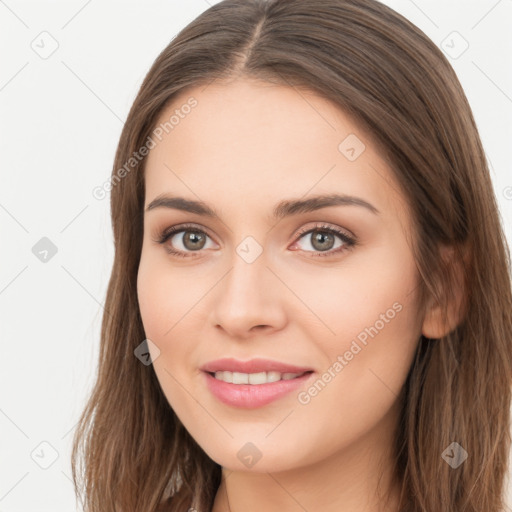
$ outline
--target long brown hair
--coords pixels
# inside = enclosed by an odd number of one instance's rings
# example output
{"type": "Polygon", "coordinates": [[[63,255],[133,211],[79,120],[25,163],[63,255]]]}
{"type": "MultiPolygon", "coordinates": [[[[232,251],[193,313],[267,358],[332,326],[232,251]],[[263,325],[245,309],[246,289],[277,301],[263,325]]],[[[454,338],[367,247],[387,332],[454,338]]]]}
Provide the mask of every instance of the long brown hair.
{"type": "Polygon", "coordinates": [[[488,167],[472,112],[454,70],[437,46],[408,20],[376,0],[225,0],[209,8],[182,30],[158,56],[144,80],[124,125],[112,169],[111,208],[115,253],[103,317],[97,379],[74,436],[72,465],[75,488],[87,512],[152,512],[172,493],[163,510],[184,511],[193,506],[198,512],[210,512],[221,477],[221,467],[206,455],[179,421],[164,396],[151,365],[143,365],[133,353],[145,338],[138,305],[136,284],[143,237],[144,157],[122,173],[118,172],[147,141],[163,109],[186,88],[238,76],[254,78],[292,87],[304,87],[335,103],[367,133],[390,166],[412,210],[415,236],[411,242],[420,277],[423,303],[429,298],[446,308],[458,286],[464,288],[464,307],[460,321],[449,334],[439,339],[421,339],[403,390],[403,400],[395,447],[395,473],[401,484],[402,508],[415,512],[500,512],[505,509],[503,495],[508,463],[512,367],[512,312],[510,256],[501,225],[488,167]],[[467,460],[455,469],[445,462],[441,454],[455,441],[469,454],[467,460]],[[442,246],[454,247],[460,271],[440,257],[442,246]]]}

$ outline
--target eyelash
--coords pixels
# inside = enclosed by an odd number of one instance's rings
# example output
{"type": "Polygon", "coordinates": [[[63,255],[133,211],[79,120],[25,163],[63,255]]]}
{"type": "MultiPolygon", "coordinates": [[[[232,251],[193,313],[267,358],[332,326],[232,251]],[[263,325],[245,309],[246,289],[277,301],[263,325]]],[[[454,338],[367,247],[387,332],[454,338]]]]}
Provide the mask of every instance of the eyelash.
{"type": "MultiPolygon", "coordinates": [[[[326,232],[337,236],[343,241],[344,245],[334,250],[324,251],[304,251],[307,252],[314,252],[313,257],[322,257],[331,256],[353,248],[357,243],[356,239],[337,229],[325,224],[320,223],[311,228],[304,228],[297,233],[295,237],[298,240],[307,234],[317,231],[320,232],[326,232]]],[[[175,226],[166,229],[159,233],[156,242],[163,245],[174,235],[181,232],[192,232],[209,236],[205,231],[192,224],[185,224],[181,225],[175,226]]],[[[189,254],[201,251],[192,251],[185,253],[176,250],[166,245],[165,249],[170,255],[181,257],[195,257],[189,254]]]]}

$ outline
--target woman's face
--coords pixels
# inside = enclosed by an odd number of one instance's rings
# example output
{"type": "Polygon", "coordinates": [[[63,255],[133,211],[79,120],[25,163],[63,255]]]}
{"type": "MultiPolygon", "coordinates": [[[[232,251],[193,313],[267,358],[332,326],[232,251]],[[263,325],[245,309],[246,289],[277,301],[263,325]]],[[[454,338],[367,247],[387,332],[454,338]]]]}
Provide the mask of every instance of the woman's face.
{"type": "Polygon", "coordinates": [[[418,276],[410,246],[411,228],[408,208],[391,173],[365,133],[331,103],[310,92],[259,82],[240,80],[183,91],[163,113],[158,123],[168,123],[154,133],[145,171],[144,239],[138,277],[138,299],[155,371],[166,398],[187,430],[212,459],[226,468],[262,472],[298,468],[353,449],[362,442],[367,449],[387,443],[395,426],[398,395],[405,381],[422,328],[417,302],[418,276]],[[222,357],[244,362],[258,358],[299,368],[283,368],[276,374],[268,362],[261,366],[232,368],[235,383],[220,382],[201,368],[222,357]],[[271,369],[270,380],[308,371],[304,376],[260,385],[271,369]],[[163,232],[174,226],[177,230],[163,243],[157,243],[163,232]],[[215,212],[217,216],[206,215],[201,210],[215,212]],[[314,198],[332,195],[332,200],[314,198]]]}

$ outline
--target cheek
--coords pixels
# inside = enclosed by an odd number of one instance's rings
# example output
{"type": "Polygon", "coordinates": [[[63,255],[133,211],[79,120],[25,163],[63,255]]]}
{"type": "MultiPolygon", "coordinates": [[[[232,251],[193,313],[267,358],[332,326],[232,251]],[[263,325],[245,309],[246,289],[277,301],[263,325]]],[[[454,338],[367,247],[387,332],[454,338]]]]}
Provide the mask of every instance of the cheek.
{"type": "Polygon", "coordinates": [[[150,348],[152,359],[152,365],[162,390],[169,404],[181,411],[186,398],[179,383],[185,382],[188,370],[185,363],[190,359],[189,354],[192,345],[183,342],[187,335],[180,331],[180,342],[178,342],[175,334],[184,326],[179,321],[186,313],[186,306],[191,303],[186,296],[188,289],[180,290],[180,280],[153,254],[147,254],[143,252],[139,266],[137,281],[137,292],[140,312],[145,334],[152,343],[158,347],[158,358],[150,348]]]}
{"type": "Polygon", "coordinates": [[[157,265],[152,264],[151,258],[145,255],[143,250],[139,267],[137,279],[137,292],[140,312],[146,336],[151,339],[154,338],[160,338],[165,331],[164,318],[165,320],[165,312],[169,305],[168,302],[172,302],[172,296],[163,294],[164,287],[162,281],[162,276],[157,265]]]}
{"type": "Polygon", "coordinates": [[[358,338],[363,344],[366,339],[379,339],[379,346],[384,345],[393,338],[397,338],[389,348],[393,349],[408,341],[412,333],[414,337],[419,329],[416,300],[418,287],[418,273],[413,257],[406,243],[399,244],[395,243],[383,244],[351,255],[337,266],[313,268],[315,266],[281,268],[284,281],[293,283],[293,289],[297,296],[303,299],[309,310],[306,315],[293,312],[296,316],[293,320],[301,323],[301,328],[312,333],[309,338],[323,344],[324,352],[333,354],[348,350],[353,339],[358,338]]]}
{"type": "Polygon", "coordinates": [[[316,275],[314,288],[310,279],[304,279],[301,293],[308,298],[308,304],[318,317],[322,319],[322,324],[306,322],[301,325],[310,335],[326,358],[323,371],[325,379],[304,396],[304,402],[322,393],[323,398],[314,399],[318,402],[335,401],[371,414],[365,402],[378,398],[389,406],[399,393],[408,372],[421,331],[417,307],[417,270],[412,256],[406,244],[399,246],[389,244],[347,260],[347,265],[340,266],[339,270],[316,275]]]}
{"type": "Polygon", "coordinates": [[[157,251],[143,251],[139,266],[137,280],[137,292],[140,311],[146,335],[151,339],[151,335],[156,339],[164,340],[172,338],[172,331],[177,323],[187,312],[191,304],[194,304],[194,287],[189,284],[194,280],[184,282],[183,274],[176,270],[172,270],[164,255],[157,251]]]}
{"type": "Polygon", "coordinates": [[[318,381],[304,392],[299,401],[315,418],[324,415],[327,410],[334,425],[342,425],[348,436],[360,432],[369,425],[373,425],[383,417],[398,397],[403,386],[415,352],[421,331],[417,308],[417,271],[412,257],[405,246],[400,248],[390,246],[368,254],[368,258],[361,258],[349,268],[345,266],[339,277],[333,276],[316,282],[315,292],[308,295],[316,300],[317,310],[332,332],[330,336],[324,328],[323,335],[312,336],[328,359],[318,381]]]}
{"type": "Polygon", "coordinates": [[[414,317],[409,306],[405,305],[388,323],[373,322],[370,326],[359,329],[359,336],[338,337],[337,348],[331,347],[329,353],[331,362],[323,370],[318,379],[298,397],[300,405],[307,413],[307,418],[316,418],[311,427],[315,435],[323,436],[328,440],[338,439],[341,444],[348,445],[362,437],[378,425],[385,422],[399,397],[412,362],[419,337],[419,330],[415,326],[414,317]]]}
{"type": "Polygon", "coordinates": [[[137,292],[140,312],[145,334],[158,348],[160,353],[153,365],[159,379],[167,388],[174,387],[172,376],[181,378],[191,371],[195,371],[194,365],[196,360],[193,356],[197,343],[198,326],[204,324],[204,319],[200,318],[205,295],[208,289],[205,285],[205,277],[198,275],[192,276],[191,272],[178,267],[173,268],[165,255],[158,251],[143,251],[139,266],[137,280],[137,292]]]}

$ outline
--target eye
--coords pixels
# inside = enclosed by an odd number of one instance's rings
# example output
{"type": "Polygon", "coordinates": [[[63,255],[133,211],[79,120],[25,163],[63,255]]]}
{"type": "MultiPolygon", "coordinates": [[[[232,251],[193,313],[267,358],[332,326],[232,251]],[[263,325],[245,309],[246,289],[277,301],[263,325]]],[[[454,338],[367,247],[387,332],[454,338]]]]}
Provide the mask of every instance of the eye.
{"type": "MultiPolygon", "coordinates": [[[[171,227],[166,229],[160,233],[155,241],[160,244],[165,245],[165,250],[170,254],[181,257],[193,257],[193,252],[199,252],[203,249],[212,248],[207,246],[207,242],[210,237],[204,230],[192,224],[186,224],[171,227]],[[167,244],[168,240],[172,243],[167,244]]],[[[304,229],[297,233],[295,238],[306,239],[308,234],[310,240],[309,245],[314,250],[302,249],[306,252],[313,252],[315,256],[327,256],[340,253],[349,249],[356,245],[356,239],[337,228],[322,224],[316,226],[304,229]],[[336,238],[338,238],[339,242],[336,246],[336,238]]],[[[296,241],[292,246],[293,248],[299,243],[296,241]]]]}
{"type": "MultiPolygon", "coordinates": [[[[321,224],[311,228],[307,228],[300,231],[297,235],[300,239],[309,239],[309,245],[314,251],[306,250],[306,252],[314,252],[313,256],[318,256],[323,257],[341,253],[355,246],[356,242],[355,238],[342,231],[337,228],[332,227],[328,225],[321,224]],[[341,241],[336,245],[336,238],[341,241]]],[[[294,246],[298,244],[296,242],[294,246]]]]}
{"type": "Polygon", "coordinates": [[[169,254],[182,257],[188,257],[187,252],[196,252],[209,247],[205,247],[206,238],[210,238],[205,231],[191,224],[187,224],[185,225],[173,226],[160,233],[156,241],[160,244],[165,244],[165,249],[169,254]],[[176,243],[178,246],[178,251],[174,247],[176,243]],[[172,243],[170,244],[166,244],[168,240],[172,243]],[[181,233],[184,233],[180,236],[176,236],[181,233]],[[176,238],[176,242],[172,240],[176,238]]]}

